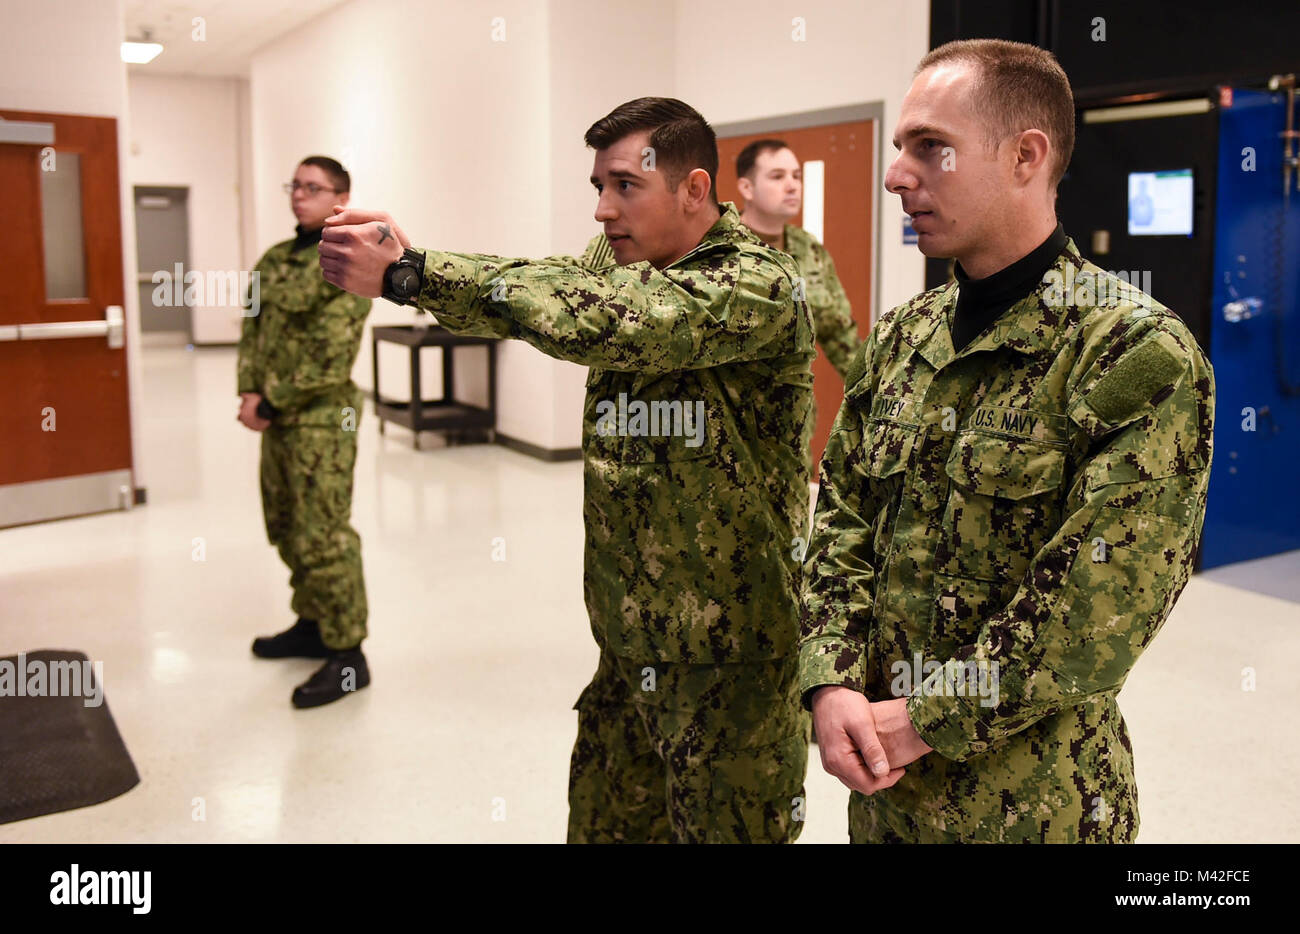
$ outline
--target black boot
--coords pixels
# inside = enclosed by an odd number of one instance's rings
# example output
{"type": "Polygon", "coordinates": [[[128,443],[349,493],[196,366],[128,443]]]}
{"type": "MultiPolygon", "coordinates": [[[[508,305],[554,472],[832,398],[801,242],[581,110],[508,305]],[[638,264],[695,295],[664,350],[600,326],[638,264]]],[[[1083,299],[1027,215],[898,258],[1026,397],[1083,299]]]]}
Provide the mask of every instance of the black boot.
{"type": "Polygon", "coordinates": [[[298,708],[315,707],[330,703],[369,685],[370,676],[366,660],[359,646],[349,649],[331,652],[328,656],[326,663],[305,682],[297,687],[292,694],[292,704],[298,708]]]}
{"type": "Polygon", "coordinates": [[[290,629],[270,637],[257,637],[252,644],[253,654],[261,658],[285,658],[289,657],[328,658],[331,651],[324,645],[319,632],[317,621],[300,618],[290,629]]]}

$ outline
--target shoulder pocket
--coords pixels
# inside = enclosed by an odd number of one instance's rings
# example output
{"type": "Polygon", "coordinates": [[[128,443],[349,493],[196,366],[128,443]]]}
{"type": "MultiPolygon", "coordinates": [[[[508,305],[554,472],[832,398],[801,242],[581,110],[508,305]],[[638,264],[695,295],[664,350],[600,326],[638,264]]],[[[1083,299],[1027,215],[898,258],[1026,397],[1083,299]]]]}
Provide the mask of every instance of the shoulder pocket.
{"type": "Polygon", "coordinates": [[[1099,511],[1074,559],[1065,593],[1070,594],[1069,602],[1062,605],[1053,625],[1039,637],[1045,665],[1056,673],[1067,697],[1119,690],[1136,658],[1157,634],[1187,579],[1191,564],[1182,560],[1191,551],[1190,528],[1170,517],[1106,506],[1099,511]]]}

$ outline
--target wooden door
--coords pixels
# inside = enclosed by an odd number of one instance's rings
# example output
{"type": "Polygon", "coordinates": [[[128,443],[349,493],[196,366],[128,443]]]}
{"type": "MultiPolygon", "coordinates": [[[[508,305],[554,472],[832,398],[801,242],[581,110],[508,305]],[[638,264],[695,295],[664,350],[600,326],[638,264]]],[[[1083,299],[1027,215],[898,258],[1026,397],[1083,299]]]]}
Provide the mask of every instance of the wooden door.
{"type": "Polygon", "coordinates": [[[0,110],[0,190],[4,191],[7,218],[3,235],[4,275],[0,277],[0,503],[0,527],[129,506],[134,502],[123,308],[124,294],[116,123],[115,119],[0,110]]]}
{"type": "MultiPolygon", "coordinates": [[[[719,160],[718,191],[719,201],[734,201],[740,209],[743,205],[738,192],[735,159],[747,144],[761,138],[776,138],[785,141],[802,163],[818,159],[825,164],[824,243],[835,262],[837,272],[849,298],[860,337],[865,337],[871,326],[870,318],[873,245],[875,124],[871,119],[784,130],[773,129],[718,139],[719,160]]],[[[819,347],[813,367],[817,417],[811,444],[814,465],[818,464],[843,397],[843,381],[819,347]]],[[[802,214],[790,222],[798,227],[802,222],[802,214]]]]}

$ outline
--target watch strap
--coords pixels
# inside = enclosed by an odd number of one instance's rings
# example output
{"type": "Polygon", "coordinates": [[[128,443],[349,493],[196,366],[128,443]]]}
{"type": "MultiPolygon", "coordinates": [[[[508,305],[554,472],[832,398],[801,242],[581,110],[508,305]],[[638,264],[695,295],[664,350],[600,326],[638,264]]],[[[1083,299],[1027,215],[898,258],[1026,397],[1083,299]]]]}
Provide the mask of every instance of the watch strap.
{"type": "Polygon", "coordinates": [[[415,305],[423,283],[424,257],[423,253],[408,247],[404,249],[402,256],[386,269],[383,282],[383,297],[398,304],[415,305]],[[394,288],[394,275],[403,268],[414,270],[418,278],[417,284],[413,294],[406,296],[397,294],[394,288]]]}

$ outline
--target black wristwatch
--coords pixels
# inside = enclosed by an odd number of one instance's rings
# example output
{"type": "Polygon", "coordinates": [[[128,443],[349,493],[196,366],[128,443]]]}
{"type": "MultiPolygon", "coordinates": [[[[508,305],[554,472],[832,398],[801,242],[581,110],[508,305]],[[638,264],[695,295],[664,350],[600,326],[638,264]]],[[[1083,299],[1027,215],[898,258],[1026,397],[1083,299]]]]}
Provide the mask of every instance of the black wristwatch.
{"type": "Polygon", "coordinates": [[[383,283],[383,297],[398,304],[415,305],[423,284],[424,254],[410,248],[405,248],[402,257],[388,267],[385,273],[383,283]]]}

